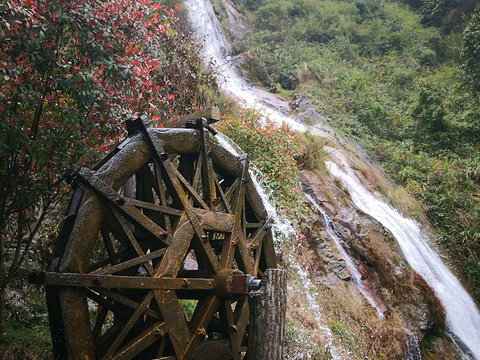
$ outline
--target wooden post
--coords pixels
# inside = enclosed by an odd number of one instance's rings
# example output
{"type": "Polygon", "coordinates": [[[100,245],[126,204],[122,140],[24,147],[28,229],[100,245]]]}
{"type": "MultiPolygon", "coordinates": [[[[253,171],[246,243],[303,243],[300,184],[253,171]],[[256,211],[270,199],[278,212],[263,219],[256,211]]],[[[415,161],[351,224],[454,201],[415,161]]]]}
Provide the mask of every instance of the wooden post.
{"type": "Polygon", "coordinates": [[[248,354],[248,360],[283,360],[284,335],[286,306],[287,302],[287,275],[285,270],[279,269],[267,269],[262,279],[260,289],[250,293],[249,303],[250,311],[249,339],[248,354]]]}

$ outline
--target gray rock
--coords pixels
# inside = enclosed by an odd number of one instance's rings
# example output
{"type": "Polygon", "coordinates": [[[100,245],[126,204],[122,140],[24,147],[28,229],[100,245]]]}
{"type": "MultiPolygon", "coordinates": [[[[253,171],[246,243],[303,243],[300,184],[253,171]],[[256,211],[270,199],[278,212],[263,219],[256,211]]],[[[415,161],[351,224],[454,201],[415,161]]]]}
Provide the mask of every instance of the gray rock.
{"type": "Polygon", "coordinates": [[[312,106],[312,100],[307,97],[303,94],[298,93],[300,94],[295,94],[291,103],[291,107],[296,110],[300,112],[304,112],[305,111],[312,106]]]}
{"type": "Polygon", "coordinates": [[[325,119],[325,117],[317,113],[314,109],[310,108],[308,108],[297,116],[299,120],[308,124],[322,123],[325,119]]]}

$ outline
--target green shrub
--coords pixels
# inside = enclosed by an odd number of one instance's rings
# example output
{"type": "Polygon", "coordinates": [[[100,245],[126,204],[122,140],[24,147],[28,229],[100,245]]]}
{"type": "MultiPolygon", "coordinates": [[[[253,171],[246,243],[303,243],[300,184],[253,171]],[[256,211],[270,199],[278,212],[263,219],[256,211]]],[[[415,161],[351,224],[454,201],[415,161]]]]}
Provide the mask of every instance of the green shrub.
{"type": "Polygon", "coordinates": [[[275,195],[277,211],[290,216],[295,216],[301,209],[301,193],[298,187],[296,176],[297,169],[296,159],[301,153],[300,145],[295,134],[285,124],[278,126],[267,119],[262,118],[259,112],[251,109],[243,110],[238,109],[234,114],[230,112],[225,114],[217,129],[232,139],[248,154],[251,166],[258,167],[260,180],[272,189],[275,195]]]}

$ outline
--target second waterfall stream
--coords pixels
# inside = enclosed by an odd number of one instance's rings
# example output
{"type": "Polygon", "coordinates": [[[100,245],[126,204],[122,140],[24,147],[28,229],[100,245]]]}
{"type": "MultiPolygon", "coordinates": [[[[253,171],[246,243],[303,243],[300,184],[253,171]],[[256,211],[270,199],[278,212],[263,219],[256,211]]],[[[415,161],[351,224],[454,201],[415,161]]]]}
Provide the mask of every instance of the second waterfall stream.
{"type": "Polygon", "coordinates": [[[480,359],[480,313],[474,302],[458,280],[428,244],[427,239],[416,222],[410,219],[405,218],[394,209],[382,201],[375,198],[358,180],[346,162],[343,162],[343,170],[335,162],[327,162],[326,166],[331,175],[339,179],[348,190],[353,202],[358,208],[378,221],[393,234],[410,266],[428,282],[440,300],[445,310],[447,325],[459,347],[468,356],[480,359]]]}

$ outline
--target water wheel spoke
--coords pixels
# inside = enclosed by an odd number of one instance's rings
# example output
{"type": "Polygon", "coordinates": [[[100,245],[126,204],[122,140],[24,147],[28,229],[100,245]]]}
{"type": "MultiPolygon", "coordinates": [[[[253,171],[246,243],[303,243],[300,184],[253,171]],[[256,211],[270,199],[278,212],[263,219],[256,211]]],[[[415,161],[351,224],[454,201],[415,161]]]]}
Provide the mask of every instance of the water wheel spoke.
{"type": "Polygon", "coordinates": [[[230,341],[231,351],[233,356],[233,360],[240,360],[240,353],[239,349],[238,342],[239,335],[237,327],[234,321],[234,314],[232,310],[232,301],[224,301],[220,306],[220,317],[224,319],[225,323],[224,325],[225,327],[224,331],[226,336],[230,341]]]}
{"type": "Polygon", "coordinates": [[[97,341],[100,334],[103,326],[105,322],[109,309],[106,307],[101,306],[98,310],[97,314],[97,318],[94,327],[92,331],[92,337],[94,342],[96,342],[97,341]]]}
{"type": "Polygon", "coordinates": [[[140,256],[117,264],[112,266],[95,270],[89,273],[92,273],[90,274],[109,275],[114,274],[129,269],[133,267],[137,267],[140,265],[156,259],[162,257],[166,251],[166,247],[158,250],[140,256]]]}
{"type": "Polygon", "coordinates": [[[102,225],[101,229],[101,233],[105,247],[106,249],[112,264],[117,264],[119,261],[119,257],[114,248],[111,237],[110,236],[110,232],[107,230],[105,225],[102,225]]]}
{"type": "Polygon", "coordinates": [[[139,208],[146,209],[157,212],[170,215],[179,216],[182,214],[182,211],[177,209],[172,208],[165,206],[155,204],[135,199],[126,198],[125,201],[134,206],[139,208]]]}
{"type": "MultiPolygon", "coordinates": [[[[154,161],[154,167],[156,179],[157,180],[153,189],[157,192],[157,196],[160,200],[160,204],[162,207],[177,211],[181,211],[174,208],[169,207],[167,201],[167,197],[164,190],[165,186],[163,180],[162,172],[158,163],[154,161]]],[[[169,216],[164,212],[164,221],[166,228],[167,232],[171,237],[172,233],[172,230],[169,216]]]]}
{"type": "Polygon", "coordinates": [[[168,334],[176,355],[180,360],[182,355],[185,351],[191,338],[189,328],[184,316],[184,314],[178,299],[174,291],[169,290],[165,291],[154,291],[155,299],[158,306],[163,317],[168,334]]]}
{"type": "Polygon", "coordinates": [[[175,172],[180,182],[183,186],[186,191],[190,194],[192,201],[204,209],[209,209],[209,207],[202,198],[197,192],[189,183],[178,170],[175,169],[175,172]]]}
{"type": "Polygon", "coordinates": [[[264,269],[271,268],[277,268],[277,262],[273,240],[273,236],[271,231],[269,231],[266,235],[263,241],[263,250],[262,252],[265,258],[265,264],[264,269]]]}
{"type": "Polygon", "coordinates": [[[209,143],[208,134],[203,127],[202,123],[202,119],[197,120],[197,126],[199,131],[200,143],[200,157],[202,157],[202,170],[201,174],[202,176],[203,196],[205,201],[209,208],[213,210],[214,206],[214,199],[217,199],[216,192],[215,175],[211,156],[209,143]]]}
{"type": "Polygon", "coordinates": [[[266,235],[269,229],[270,222],[265,220],[260,223],[258,227],[255,231],[251,236],[251,238],[247,245],[249,249],[256,249],[260,244],[263,240],[264,236],[266,235]]]}
{"type": "Polygon", "coordinates": [[[117,210],[131,222],[137,226],[141,227],[145,231],[161,241],[165,241],[160,235],[167,235],[166,231],[129,203],[114,190],[104,183],[100,178],[93,174],[90,170],[82,169],[79,175],[85,181],[117,210]]]}
{"type": "MultiPolygon", "coordinates": [[[[121,227],[121,228],[129,241],[131,245],[139,257],[140,256],[144,256],[145,254],[126,222],[115,209],[112,208],[112,211],[117,220],[121,227]]],[[[151,264],[147,261],[146,260],[143,264],[143,265],[149,274],[152,275],[153,273],[153,268],[151,264]]]]}
{"type": "Polygon", "coordinates": [[[149,292],[138,306],[133,314],[123,327],[120,333],[108,350],[105,354],[104,359],[110,359],[115,352],[125,339],[132,328],[144,312],[144,311],[149,305],[153,297],[153,292],[149,292]]]}
{"type": "MultiPolygon", "coordinates": [[[[120,305],[125,305],[123,306],[134,310],[139,307],[139,303],[123,295],[111,290],[103,289],[96,289],[94,290],[99,293],[97,294],[102,297],[102,305],[107,308],[116,313],[117,313],[120,305]]],[[[150,308],[145,308],[144,314],[149,316],[157,320],[161,319],[160,314],[156,311],[150,308]]],[[[129,317],[132,311],[128,312],[123,311],[124,317],[129,317]]],[[[94,292],[90,290],[92,295],[94,292]]],[[[98,297],[95,298],[98,299],[98,297]]]]}
{"type": "Polygon", "coordinates": [[[220,196],[220,200],[225,210],[228,214],[232,214],[232,210],[228,201],[227,200],[226,194],[224,192],[221,186],[217,177],[214,177],[215,182],[217,191],[220,196]]]}
{"type": "Polygon", "coordinates": [[[240,233],[240,237],[241,237],[237,244],[236,249],[235,258],[237,262],[238,266],[239,269],[243,272],[248,274],[252,274],[253,268],[252,259],[248,250],[245,239],[244,240],[243,235],[244,234],[240,233]]]}
{"type": "Polygon", "coordinates": [[[241,231],[242,214],[244,210],[245,198],[245,188],[243,180],[245,169],[245,164],[246,163],[242,162],[242,168],[240,172],[239,180],[237,189],[232,202],[232,206],[234,215],[233,233],[225,239],[222,250],[222,253],[220,261],[220,265],[222,269],[224,269],[232,267],[236,246],[244,237],[242,236],[241,231]]]}
{"type": "Polygon", "coordinates": [[[244,340],[242,335],[244,334],[248,326],[249,318],[249,305],[247,297],[244,297],[238,301],[235,308],[234,315],[234,320],[237,331],[240,335],[237,339],[238,343],[237,344],[239,351],[242,351],[243,340],[244,340]]]}
{"type": "Polygon", "coordinates": [[[192,320],[192,324],[190,328],[191,336],[191,340],[187,347],[185,352],[180,359],[189,359],[193,354],[198,343],[203,339],[206,334],[206,330],[212,318],[217,311],[220,301],[215,295],[212,295],[199,302],[196,309],[192,320]]]}
{"type": "Polygon", "coordinates": [[[253,271],[252,275],[256,277],[258,273],[260,267],[260,263],[262,251],[262,247],[263,243],[261,242],[255,251],[254,263],[253,267],[253,271]]]}
{"type": "Polygon", "coordinates": [[[233,182],[233,183],[228,189],[226,193],[225,194],[226,199],[231,199],[232,196],[234,192],[237,188],[239,183],[240,182],[238,178],[233,182]]]}
{"type": "MultiPolygon", "coordinates": [[[[120,302],[118,303],[109,298],[105,296],[98,290],[95,293],[92,289],[87,289],[86,294],[89,298],[98,304],[111,311],[125,318],[129,317],[132,313],[132,309],[137,308],[135,307],[127,306],[123,306],[120,302]]],[[[135,304],[137,306],[139,305],[136,302],[135,304]]]]}
{"type": "Polygon", "coordinates": [[[197,189],[199,184],[199,181],[201,176],[201,172],[203,165],[203,157],[199,154],[195,170],[195,173],[191,184],[193,189],[197,189]]]}
{"type": "Polygon", "coordinates": [[[132,359],[137,355],[154,343],[160,339],[162,335],[165,331],[165,326],[164,322],[158,322],[147,329],[120,350],[109,359],[114,360],[128,360],[132,359]]]}

